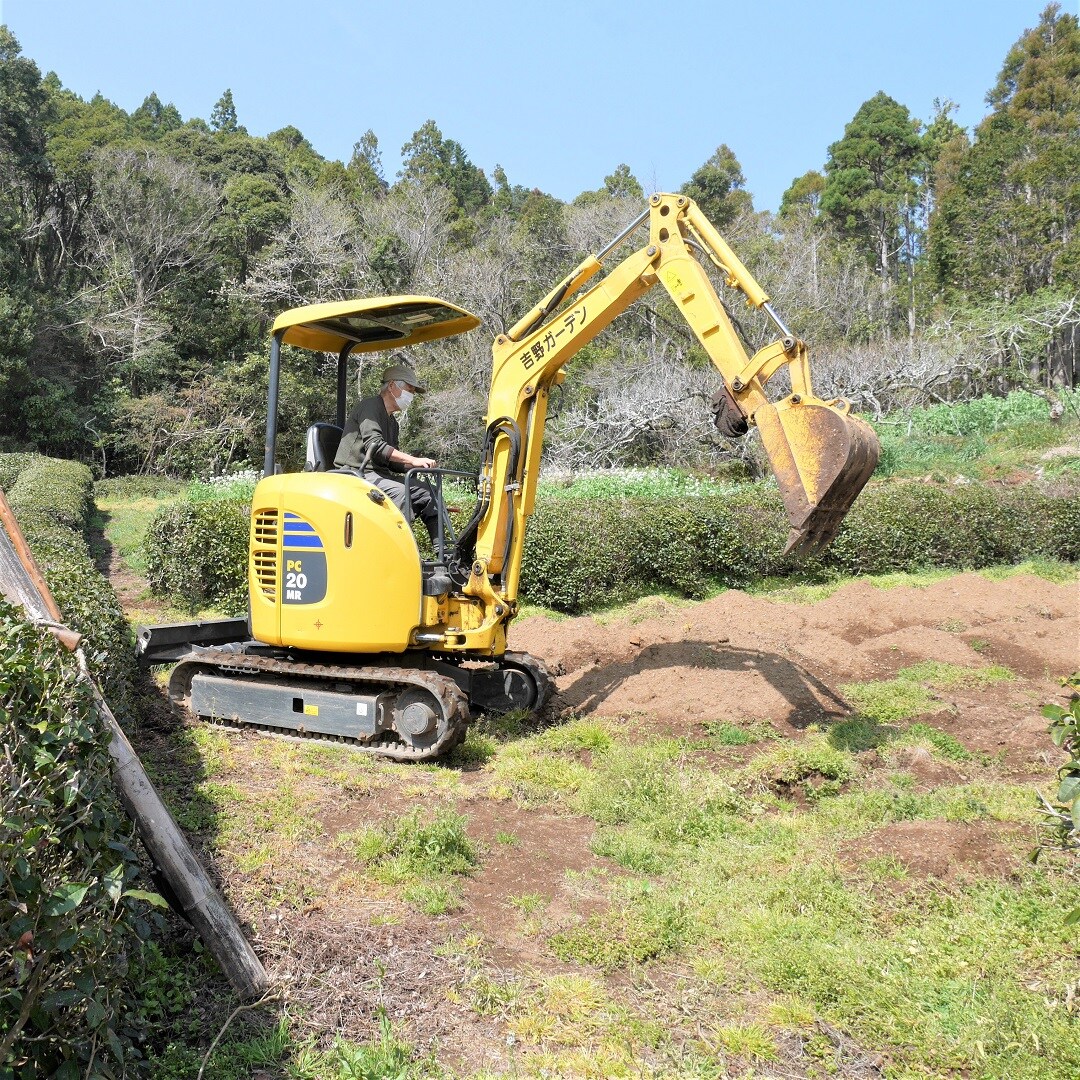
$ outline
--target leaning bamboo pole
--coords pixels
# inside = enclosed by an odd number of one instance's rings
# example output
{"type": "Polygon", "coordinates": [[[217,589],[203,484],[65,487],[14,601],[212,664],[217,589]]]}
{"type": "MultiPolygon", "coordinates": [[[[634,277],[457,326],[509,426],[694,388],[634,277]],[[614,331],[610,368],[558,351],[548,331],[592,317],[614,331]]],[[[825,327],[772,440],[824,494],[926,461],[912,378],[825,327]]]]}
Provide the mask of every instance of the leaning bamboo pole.
{"type": "Polygon", "coordinates": [[[266,972],[224,899],[216,890],[153,784],[89,672],[78,634],[69,629],[37,565],[4,493],[0,491],[0,593],[25,609],[31,621],[47,628],[77,657],[82,679],[90,686],[98,716],[110,736],[109,752],[113,762],[113,773],[123,805],[137,827],[145,849],[170,886],[184,914],[222,968],[240,999],[251,1002],[265,994],[270,983],[266,972]]]}

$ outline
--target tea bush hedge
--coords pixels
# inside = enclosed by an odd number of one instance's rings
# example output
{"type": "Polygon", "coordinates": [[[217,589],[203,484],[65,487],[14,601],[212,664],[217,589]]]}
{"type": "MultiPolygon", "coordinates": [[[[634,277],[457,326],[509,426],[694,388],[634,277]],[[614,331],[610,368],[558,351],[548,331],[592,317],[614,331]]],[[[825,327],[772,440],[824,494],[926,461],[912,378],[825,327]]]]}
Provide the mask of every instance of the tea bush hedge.
{"type": "MultiPolygon", "coordinates": [[[[148,895],[132,888],[138,873],[131,824],[120,807],[113,784],[107,734],[98,722],[88,687],[78,681],[76,661],[48,633],[25,622],[20,610],[0,601],[0,739],[5,751],[0,767],[0,935],[6,944],[0,955],[0,1077],[112,1077],[139,1073],[145,1025],[139,989],[148,895]]],[[[67,624],[84,635],[84,653],[117,716],[129,715],[134,699],[133,638],[114,593],[94,565],[86,532],[93,518],[90,471],[83,465],[22,454],[0,455],[0,481],[67,624]]]]}
{"type": "MultiPolygon", "coordinates": [[[[861,494],[829,550],[817,560],[802,564],[782,556],[789,528],[776,488],[761,483],[733,493],[669,499],[561,498],[539,503],[527,531],[522,572],[522,595],[530,602],[571,613],[608,606],[660,588],[698,599],[717,586],[744,587],[759,579],[808,570],[812,572],[879,573],[938,567],[970,569],[1042,556],[1071,561],[1080,560],[1080,499],[1045,494],[1033,486],[941,486],[898,480],[870,487],[861,494]]],[[[244,609],[248,525],[246,505],[233,499],[208,503],[164,508],[152,524],[147,543],[153,588],[184,598],[193,607],[217,605],[239,615],[244,609]]]]}
{"type": "Polygon", "coordinates": [[[134,887],[139,867],[131,847],[132,828],[119,805],[112,782],[107,736],[94,711],[89,687],[77,680],[77,663],[48,633],[25,622],[20,611],[0,599],[0,737],[5,751],[0,767],[0,933],[5,944],[0,957],[0,1077],[115,1077],[136,1072],[145,1027],[137,994],[143,941],[151,929],[143,914],[146,895],[134,887]]]}
{"type": "Polygon", "coordinates": [[[245,500],[232,498],[173,504],[158,511],[148,528],[145,545],[148,582],[154,592],[175,597],[193,611],[212,606],[220,608],[230,615],[243,615],[247,606],[246,586],[250,506],[245,500]]]}
{"type": "Polygon", "coordinates": [[[0,455],[0,479],[8,478],[10,485],[1,484],[67,624],[84,636],[84,654],[103,692],[121,723],[132,715],[136,672],[133,635],[117,598],[95,565],[86,535],[93,517],[93,482],[89,468],[79,463],[22,454],[0,455]]]}
{"type": "Polygon", "coordinates": [[[53,522],[83,534],[88,528],[93,507],[93,478],[89,468],[80,463],[35,456],[18,474],[7,493],[8,499],[20,520],[24,515],[40,513],[45,515],[53,522]]]}
{"type": "Polygon", "coordinates": [[[645,500],[612,502],[599,513],[596,502],[565,500],[538,508],[527,535],[522,579],[524,595],[532,602],[573,613],[617,602],[650,589],[669,589],[697,599],[714,586],[744,587],[764,577],[781,576],[800,570],[862,574],[940,567],[970,569],[1042,556],[1072,561],[1080,560],[1080,500],[1044,495],[1032,487],[1003,488],[978,485],[945,488],[919,483],[892,483],[864,490],[830,548],[818,559],[801,563],[781,556],[789,530],[776,489],[761,485],[735,495],[668,502],[645,500]],[[609,524],[613,514],[618,518],[617,528],[609,524]]]}

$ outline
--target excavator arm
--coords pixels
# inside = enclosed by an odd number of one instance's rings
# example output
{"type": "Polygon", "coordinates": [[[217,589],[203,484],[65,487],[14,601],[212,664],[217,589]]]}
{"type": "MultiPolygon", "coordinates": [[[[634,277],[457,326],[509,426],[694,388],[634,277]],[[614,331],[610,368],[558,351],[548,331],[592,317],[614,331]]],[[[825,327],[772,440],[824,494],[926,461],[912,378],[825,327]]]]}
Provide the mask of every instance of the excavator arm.
{"type": "Polygon", "coordinates": [[[525,523],[534,506],[549,393],[564,376],[563,367],[574,355],[639,298],[659,283],[665,288],[723,378],[737,409],[758,429],[792,526],[786,551],[806,555],[827,545],[876,466],[880,448],[874,431],[841,400],[825,401],[813,395],[806,345],[789,331],[770,305],[769,298],[693,201],[683,195],[655,194],[646,211],[598,255],[587,258],[507,333],[495,339],[478,510],[462,535],[458,550],[470,563],[465,592],[487,599],[513,602],[517,594],[525,523]],[[723,275],[726,285],[742,291],[749,306],[764,311],[780,332],[778,338],[751,357],[747,354],[702,262],[709,260],[723,275]],[[647,222],[649,243],[622,259],[597,283],[582,291],[602,269],[604,258],[647,222]],[[790,373],[790,394],[771,402],[764,387],[783,368],[790,373]]]}

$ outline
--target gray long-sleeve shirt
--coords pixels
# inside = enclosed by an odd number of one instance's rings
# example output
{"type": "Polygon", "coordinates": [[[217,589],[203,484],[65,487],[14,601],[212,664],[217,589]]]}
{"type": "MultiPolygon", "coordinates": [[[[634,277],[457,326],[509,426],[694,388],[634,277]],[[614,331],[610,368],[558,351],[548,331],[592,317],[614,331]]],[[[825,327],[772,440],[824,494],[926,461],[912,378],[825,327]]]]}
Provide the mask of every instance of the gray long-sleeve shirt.
{"type": "Polygon", "coordinates": [[[347,417],[342,438],[334,462],[335,466],[358,469],[362,467],[386,477],[400,476],[402,471],[389,463],[390,452],[398,448],[399,425],[396,419],[387,412],[382,396],[376,396],[363,399],[356,404],[347,417]]]}

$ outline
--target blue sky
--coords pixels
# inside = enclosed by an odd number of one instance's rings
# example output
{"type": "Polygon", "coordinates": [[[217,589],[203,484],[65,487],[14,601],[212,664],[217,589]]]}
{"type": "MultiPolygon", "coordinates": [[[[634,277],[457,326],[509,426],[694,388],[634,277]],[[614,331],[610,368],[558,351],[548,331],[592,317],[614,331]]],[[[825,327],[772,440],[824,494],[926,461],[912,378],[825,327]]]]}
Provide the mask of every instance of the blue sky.
{"type": "Polygon", "coordinates": [[[501,163],[512,183],[539,188],[565,200],[600,185],[619,163],[626,162],[647,191],[676,189],[724,142],[739,158],[757,209],[774,209],[793,178],[824,164],[827,152],[861,103],[882,89],[927,121],[937,96],[959,103],[958,122],[971,127],[986,114],[985,100],[1009,48],[1037,19],[1047,0],[855,0],[647,3],[635,0],[402,2],[366,0],[0,0],[0,13],[28,56],[84,98],[98,91],[130,112],[153,90],[185,117],[208,117],[225,87],[232,89],[240,122],[258,136],[292,123],[324,156],[348,161],[353,145],[369,127],[378,135],[385,173],[391,181],[400,165],[399,148],[429,118],[489,174],[501,163]]]}

